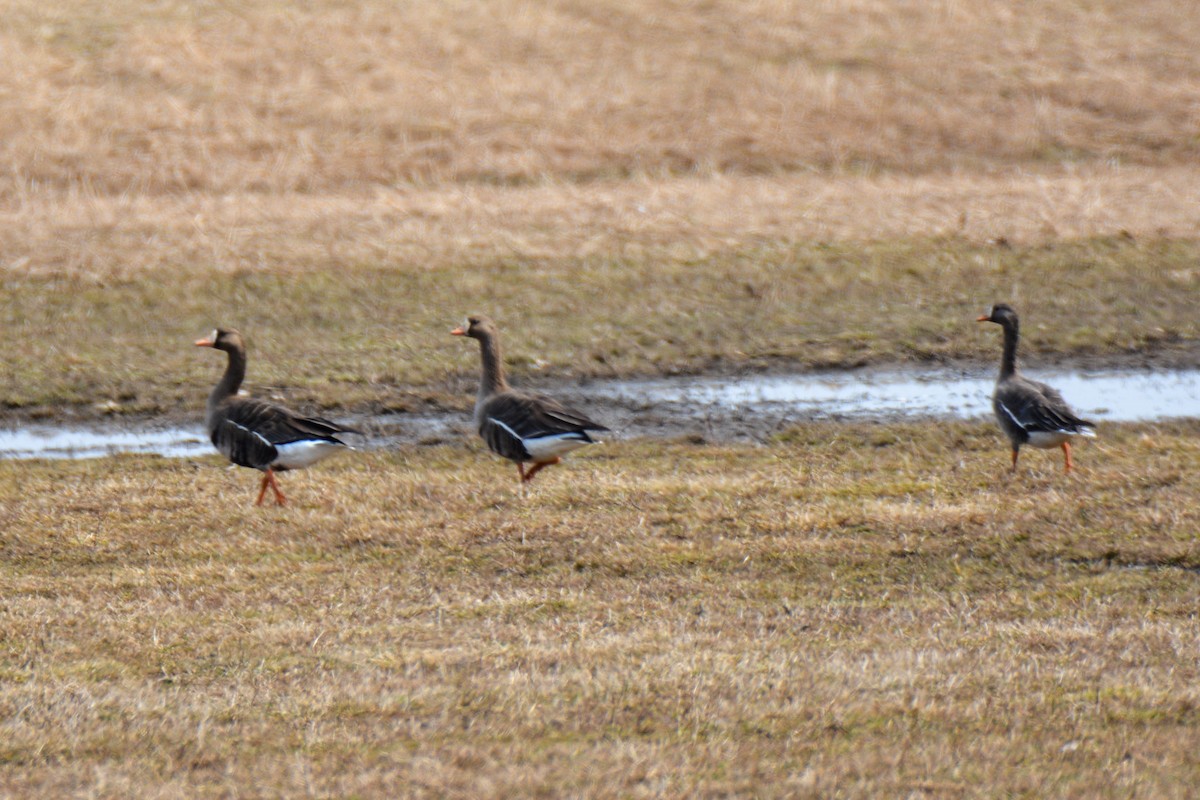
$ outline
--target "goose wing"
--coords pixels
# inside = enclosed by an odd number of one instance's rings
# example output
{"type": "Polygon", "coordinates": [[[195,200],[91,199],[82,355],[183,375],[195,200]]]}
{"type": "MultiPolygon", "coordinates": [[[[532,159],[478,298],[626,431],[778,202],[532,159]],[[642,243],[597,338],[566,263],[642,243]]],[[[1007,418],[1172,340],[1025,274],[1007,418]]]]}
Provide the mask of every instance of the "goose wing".
{"type": "Polygon", "coordinates": [[[236,465],[257,469],[265,469],[278,457],[278,451],[275,445],[261,433],[226,415],[221,415],[212,425],[210,433],[211,440],[216,449],[236,465]]]}
{"type": "Polygon", "coordinates": [[[211,438],[215,447],[235,464],[263,470],[279,457],[279,447],[300,442],[326,442],[339,445],[345,444],[337,437],[345,433],[359,433],[355,430],[323,418],[301,416],[281,406],[250,398],[236,398],[220,409],[211,431],[211,438]]]}
{"type": "Polygon", "coordinates": [[[1023,378],[1019,378],[998,387],[995,400],[1012,421],[1027,432],[1087,434],[1086,428],[1093,428],[1095,424],[1077,416],[1057,390],[1043,383],[1023,378]]]}
{"type": "Polygon", "coordinates": [[[225,409],[225,418],[254,432],[274,445],[310,440],[324,440],[340,443],[337,437],[344,433],[359,433],[359,431],[320,417],[303,416],[279,405],[251,398],[236,398],[237,402],[230,402],[225,409]]]}
{"type": "Polygon", "coordinates": [[[480,409],[479,432],[493,452],[510,459],[519,461],[531,459],[530,445],[544,439],[573,439],[583,443],[596,441],[588,435],[588,431],[608,431],[607,427],[593,421],[580,412],[550,397],[513,392],[505,392],[493,396],[480,409]]]}
{"type": "Polygon", "coordinates": [[[301,439],[321,439],[341,443],[338,437],[343,434],[350,434],[363,435],[361,431],[335,422],[322,417],[310,416],[301,416],[288,411],[291,417],[288,423],[290,430],[299,434],[301,439]]]}

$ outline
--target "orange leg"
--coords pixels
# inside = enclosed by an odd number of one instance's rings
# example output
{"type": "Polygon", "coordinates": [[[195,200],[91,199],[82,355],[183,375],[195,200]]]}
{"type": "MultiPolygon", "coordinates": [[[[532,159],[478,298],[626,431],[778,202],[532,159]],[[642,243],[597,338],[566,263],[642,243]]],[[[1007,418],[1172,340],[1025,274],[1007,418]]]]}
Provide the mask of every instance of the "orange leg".
{"type": "Polygon", "coordinates": [[[552,461],[542,462],[535,462],[531,469],[527,472],[522,471],[522,482],[527,482],[531,481],[535,474],[542,469],[547,466],[560,463],[561,459],[559,457],[555,457],[552,461]]]}
{"type": "Polygon", "coordinates": [[[1019,449],[1014,447],[1012,450],[1012,462],[1011,471],[1015,472],[1017,465],[1018,458],[1019,454],[1019,449]]]}
{"type": "Polygon", "coordinates": [[[270,485],[274,492],[277,504],[280,505],[286,505],[287,501],[278,484],[274,472],[270,469],[268,473],[270,476],[270,485]]]}
{"type": "Polygon", "coordinates": [[[261,483],[260,490],[255,503],[256,506],[261,506],[267,490],[269,482],[269,472],[264,474],[261,483]]]}
{"type": "Polygon", "coordinates": [[[1065,458],[1065,467],[1064,472],[1069,473],[1072,471],[1073,467],[1070,444],[1064,441],[1061,445],[1065,458]]]}
{"type": "Polygon", "coordinates": [[[268,468],[263,477],[260,490],[255,505],[257,506],[261,505],[268,487],[272,489],[277,505],[286,505],[286,499],[277,483],[273,470],[268,468]]]}

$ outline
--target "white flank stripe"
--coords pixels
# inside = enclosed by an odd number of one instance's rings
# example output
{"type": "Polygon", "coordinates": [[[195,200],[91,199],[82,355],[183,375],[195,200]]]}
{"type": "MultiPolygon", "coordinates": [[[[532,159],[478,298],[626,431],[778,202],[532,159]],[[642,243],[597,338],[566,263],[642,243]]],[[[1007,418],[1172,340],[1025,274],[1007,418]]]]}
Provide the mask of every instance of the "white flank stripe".
{"type": "Polygon", "coordinates": [[[489,417],[488,420],[508,432],[513,439],[524,443],[524,441],[513,429],[497,418],[489,417]]]}
{"type": "Polygon", "coordinates": [[[228,421],[232,426],[253,436],[268,446],[272,446],[272,443],[259,433],[253,430],[232,421],[228,421]]]}
{"type": "Polygon", "coordinates": [[[996,404],[1017,426],[1023,430],[1027,428],[1001,401],[997,400],[996,404]]]}

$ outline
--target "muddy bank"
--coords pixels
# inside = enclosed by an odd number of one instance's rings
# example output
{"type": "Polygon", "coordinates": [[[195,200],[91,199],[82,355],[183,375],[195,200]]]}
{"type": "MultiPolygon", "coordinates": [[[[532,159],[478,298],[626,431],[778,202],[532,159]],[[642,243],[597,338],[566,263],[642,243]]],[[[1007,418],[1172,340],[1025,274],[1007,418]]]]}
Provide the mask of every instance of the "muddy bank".
{"type": "MultiPolygon", "coordinates": [[[[785,374],[667,377],[636,380],[602,380],[542,385],[537,387],[580,407],[615,430],[612,438],[660,438],[697,437],[707,441],[764,441],[794,425],[811,421],[842,420],[883,422],[922,419],[971,419],[989,416],[993,369],[978,366],[969,368],[881,369],[785,374]]],[[[0,428],[0,457],[95,457],[121,452],[140,452],[179,457],[210,452],[198,414],[184,417],[120,417],[82,422],[69,417],[13,424],[0,428]]],[[[1099,421],[1145,421],[1200,416],[1200,370],[1107,369],[1029,370],[1029,375],[1055,385],[1082,416],[1099,421]]],[[[460,441],[472,435],[468,395],[458,408],[431,404],[400,412],[334,414],[366,432],[368,438],[358,446],[382,449],[460,441]]]]}

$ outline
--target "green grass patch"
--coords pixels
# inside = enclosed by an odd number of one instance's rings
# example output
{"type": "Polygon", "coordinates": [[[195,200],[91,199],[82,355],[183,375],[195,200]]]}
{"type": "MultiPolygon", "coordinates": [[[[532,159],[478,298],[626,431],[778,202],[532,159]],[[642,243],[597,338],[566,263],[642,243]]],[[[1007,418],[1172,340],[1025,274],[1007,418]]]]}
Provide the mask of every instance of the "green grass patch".
{"type": "Polygon", "coordinates": [[[218,324],[240,328],[251,345],[248,385],[256,391],[327,409],[421,409],[425,403],[466,405],[477,369],[476,351],[446,334],[468,312],[488,312],[500,322],[507,360],[519,381],[572,376],[614,377],[719,370],[841,368],[865,364],[998,359],[999,337],[972,322],[994,300],[1012,301],[1023,315],[1024,353],[1032,360],[1157,358],[1159,363],[1184,362],[1193,355],[1198,332],[1191,295],[1179,282],[1200,256],[1198,245],[1185,241],[1136,242],[1118,238],[1014,249],[992,248],[947,238],[883,244],[769,245],[699,259],[588,259],[508,260],[466,263],[456,270],[427,270],[418,265],[315,265],[306,271],[217,274],[182,266],[170,281],[127,279],[100,282],[68,277],[16,277],[6,281],[7,302],[0,318],[14,343],[0,354],[0,405],[27,414],[71,405],[86,413],[196,413],[224,365],[219,357],[190,345],[218,324]]]}

